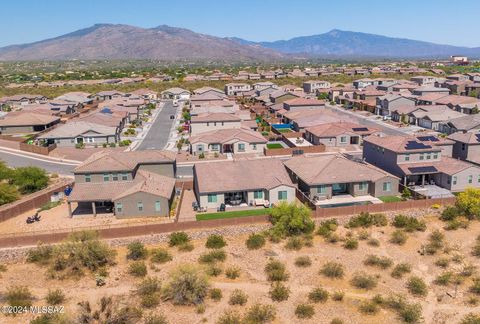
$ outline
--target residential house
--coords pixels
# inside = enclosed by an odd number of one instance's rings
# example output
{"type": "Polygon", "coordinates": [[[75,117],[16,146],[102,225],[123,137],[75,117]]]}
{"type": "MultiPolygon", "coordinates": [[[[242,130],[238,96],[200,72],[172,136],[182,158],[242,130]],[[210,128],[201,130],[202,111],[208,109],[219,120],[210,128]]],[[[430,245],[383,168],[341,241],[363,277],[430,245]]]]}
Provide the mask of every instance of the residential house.
{"type": "Polygon", "coordinates": [[[48,129],[52,127],[60,122],[60,117],[46,114],[33,113],[29,112],[12,112],[0,119],[0,134],[4,135],[7,134],[28,134],[40,132],[48,129]]]}
{"type": "Polygon", "coordinates": [[[258,91],[259,90],[267,89],[269,88],[278,89],[278,87],[275,83],[268,81],[264,81],[266,82],[258,82],[253,84],[253,89],[258,91]]]}
{"type": "Polygon", "coordinates": [[[434,76],[414,76],[410,78],[410,81],[417,83],[420,86],[433,86],[438,80],[438,78],[434,76]]]}
{"type": "Polygon", "coordinates": [[[174,88],[170,88],[161,92],[161,98],[164,99],[182,100],[186,100],[185,101],[190,99],[190,92],[187,90],[181,88],[175,87],[174,88]]]}
{"type": "Polygon", "coordinates": [[[0,108],[7,106],[13,109],[19,108],[20,107],[24,105],[36,103],[42,103],[46,102],[47,99],[48,98],[42,95],[18,94],[20,95],[16,95],[5,97],[0,98],[0,108]]]}
{"type": "Polygon", "coordinates": [[[197,201],[201,208],[216,209],[222,204],[228,206],[242,206],[272,204],[277,204],[283,201],[290,202],[294,202],[296,198],[296,190],[282,162],[277,159],[256,159],[252,160],[240,160],[205,163],[197,163],[194,167],[194,189],[197,201]]]}
{"type": "Polygon", "coordinates": [[[131,92],[130,94],[136,96],[140,97],[145,100],[146,103],[154,102],[158,100],[158,93],[155,91],[148,89],[142,88],[144,89],[138,89],[131,92]]]}
{"type": "Polygon", "coordinates": [[[427,94],[420,96],[416,97],[417,105],[434,105],[439,104],[438,101],[445,98],[450,97],[451,95],[444,93],[427,93],[427,94]]]}
{"type": "Polygon", "coordinates": [[[227,97],[222,93],[222,96],[217,93],[209,92],[211,93],[195,94],[190,97],[190,106],[191,108],[195,107],[199,107],[206,104],[213,105],[220,105],[224,102],[228,101],[227,97]]]}
{"type": "Polygon", "coordinates": [[[70,216],[72,215],[72,203],[78,203],[77,213],[86,212],[96,215],[100,212],[112,212],[117,218],[128,217],[170,217],[170,208],[174,199],[175,189],[175,173],[176,167],[174,154],[170,152],[154,150],[132,152],[102,151],[94,154],[74,169],[75,184],[71,193],[67,200],[70,216]]]}
{"type": "Polygon", "coordinates": [[[54,100],[57,101],[64,101],[74,103],[80,108],[86,105],[91,104],[93,103],[94,99],[93,99],[91,94],[86,92],[69,92],[55,98],[54,100]]]}
{"type": "Polygon", "coordinates": [[[350,145],[359,145],[363,143],[363,138],[378,132],[377,129],[366,127],[355,123],[345,122],[337,122],[333,123],[320,124],[312,127],[307,127],[305,130],[305,137],[311,144],[318,145],[322,144],[328,147],[338,147],[350,145]]]}
{"type": "Polygon", "coordinates": [[[475,164],[480,166],[480,130],[465,132],[457,132],[452,134],[448,136],[449,139],[454,141],[452,156],[455,158],[467,161],[475,164]]]}
{"type": "Polygon", "coordinates": [[[226,94],[221,90],[216,88],[205,86],[207,87],[204,87],[193,90],[193,94],[196,95],[213,95],[219,97],[225,98],[226,96],[226,94]]]}
{"type": "Polygon", "coordinates": [[[273,92],[272,91],[269,95],[269,98],[272,103],[281,103],[287,100],[301,97],[300,95],[292,92],[287,92],[283,90],[277,90],[273,92]]]}
{"type": "Polygon", "coordinates": [[[122,98],[128,96],[123,92],[115,90],[109,90],[107,91],[103,91],[99,92],[95,95],[96,99],[100,101],[116,99],[122,98]]]}
{"type": "Polygon", "coordinates": [[[317,92],[317,90],[323,90],[325,91],[331,87],[331,86],[330,82],[326,81],[318,80],[311,80],[303,82],[303,88],[304,92],[308,93],[313,94],[317,92]]]}
{"type": "Polygon", "coordinates": [[[318,109],[325,108],[325,101],[323,100],[314,99],[300,98],[293,98],[295,99],[291,99],[283,101],[283,108],[288,111],[293,111],[303,109],[303,110],[318,109]]]}
{"type": "Polygon", "coordinates": [[[474,73],[466,73],[466,74],[469,78],[470,81],[476,82],[480,82],[480,73],[476,72],[474,73]]]}
{"type": "Polygon", "coordinates": [[[446,76],[446,79],[456,81],[469,81],[470,79],[470,77],[466,74],[454,74],[446,76]]]}
{"type": "Polygon", "coordinates": [[[202,114],[195,116],[191,116],[190,127],[190,135],[196,135],[204,132],[221,129],[241,128],[241,118],[233,114],[223,113],[208,113],[206,114],[202,114]]]}
{"type": "Polygon", "coordinates": [[[439,88],[431,86],[421,86],[423,87],[418,87],[413,89],[412,94],[415,95],[421,96],[430,93],[434,93],[449,94],[450,92],[450,90],[446,88],[439,88]]]}
{"type": "Polygon", "coordinates": [[[340,155],[329,154],[312,157],[295,157],[285,162],[285,165],[291,176],[298,185],[299,190],[315,201],[319,201],[332,198],[336,196],[343,196],[347,195],[356,196],[370,196],[377,197],[398,195],[399,181],[397,177],[367,163],[350,160],[340,155]]]}
{"type": "Polygon", "coordinates": [[[392,94],[387,94],[376,98],[376,115],[386,116],[391,115],[393,111],[400,107],[406,107],[411,108],[415,106],[415,99],[411,97],[404,96],[400,94],[396,94],[390,93],[392,94]]]}
{"type": "Polygon", "coordinates": [[[224,91],[227,96],[241,96],[245,94],[247,92],[251,91],[252,89],[251,85],[247,83],[227,83],[226,85],[225,83],[224,91]]]}
{"type": "Polygon", "coordinates": [[[104,144],[115,143],[119,140],[119,135],[118,128],[79,120],[75,121],[71,121],[65,124],[60,125],[49,131],[44,133],[37,137],[38,140],[42,141],[46,144],[55,144],[64,147],[70,146],[72,147],[78,144],[82,144],[91,146],[95,146],[104,144]]]}
{"type": "Polygon", "coordinates": [[[234,128],[232,129],[219,129],[200,133],[190,137],[190,153],[196,155],[204,153],[232,153],[236,154],[249,153],[262,153],[268,141],[259,133],[245,128],[234,128]]]}
{"type": "Polygon", "coordinates": [[[449,120],[461,117],[462,114],[456,111],[452,110],[446,105],[429,105],[425,106],[416,106],[416,109],[408,114],[409,123],[415,125],[425,128],[435,130],[435,131],[444,132],[443,125],[449,121],[449,120]]]}
{"type": "Polygon", "coordinates": [[[456,118],[449,121],[443,125],[444,132],[448,134],[452,134],[458,132],[465,132],[472,131],[480,129],[480,114],[476,114],[474,115],[469,115],[456,118]]]}
{"type": "MultiPolygon", "coordinates": [[[[374,135],[364,138],[363,157],[366,162],[370,163],[402,179],[403,185],[412,187],[415,191],[418,186],[430,185],[440,187],[453,192],[461,191],[470,186],[479,187],[480,168],[473,165],[444,155],[441,146],[436,144],[446,140],[432,136],[407,137],[403,136],[388,136],[382,137],[374,135]]],[[[452,141],[448,140],[449,147],[452,141]]]]}

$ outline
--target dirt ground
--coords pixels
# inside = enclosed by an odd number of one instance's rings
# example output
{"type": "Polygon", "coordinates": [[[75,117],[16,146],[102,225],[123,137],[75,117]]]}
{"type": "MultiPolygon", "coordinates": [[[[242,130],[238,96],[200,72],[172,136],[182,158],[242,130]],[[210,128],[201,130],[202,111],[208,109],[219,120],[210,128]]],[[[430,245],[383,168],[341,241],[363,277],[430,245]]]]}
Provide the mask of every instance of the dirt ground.
{"type": "MultiPolygon", "coordinates": [[[[345,323],[401,323],[395,312],[383,309],[375,315],[364,315],[358,310],[359,303],[378,294],[385,296],[394,293],[399,293],[407,297],[408,301],[422,304],[424,323],[458,323],[467,313],[480,311],[480,307],[467,305],[466,300],[473,295],[468,290],[471,284],[470,278],[458,287],[456,298],[449,297],[447,293],[455,295],[453,286],[443,287],[432,283],[436,276],[444,271],[433,263],[440,257],[451,257],[459,253],[463,255],[465,261],[480,267],[480,259],[470,255],[470,251],[480,230],[480,222],[472,222],[468,228],[454,231],[444,231],[447,244],[452,250],[448,255],[442,252],[432,256],[419,254],[420,247],[427,242],[428,235],[435,229],[442,229],[443,223],[430,215],[427,219],[427,231],[411,233],[406,244],[401,247],[389,242],[392,226],[367,229],[371,237],[380,240],[380,247],[367,246],[366,241],[359,241],[358,250],[345,250],[340,243],[326,243],[322,237],[315,235],[313,247],[305,247],[298,251],[286,250],[283,242],[274,244],[269,242],[261,249],[252,251],[245,248],[246,235],[227,237],[227,260],[222,264],[223,270],[233,264],[241,268],[241,276],[234,280],[227,279],[223,273],[219,276],[210,278],[211,287],[221,288],[223,295],[222,301],[217,302],[207,299],[205,313],[197,315],[195,306],[174,306],[169,302],[163,302],[152,311],[165,315],[170,323],[214,323],[224,311],[234,309],[243,312],[249,307],[258,303],[275,305],[276,313],[275,323],[329,323],[334,318],[340,318],[345,323]],[[286,264],[290,277],[286,284],[291,290],[289,300],[281,302],[273,302],[268,295],[270,285],[265,278],[264,267],[270,258],[275,258],[286,264]],[[314,304],[315,316],[309,320],[300,320],[294,316],[296,304],[308,302],[307,294],[315,287],[323,287],[331,293],[340,290],[346,293],[344,300],[339,302],[331,299],[324,303],[314,304]],[[412,264],[412,272],[401,279],[395,279],[390,276],[391,268],[384,270],[364,265],[363,261],[368,254],[390,257],[395,263],[406,262],[412,264]],[[378,286],[369,291],[353,288],[349,282],[353,273],[360,270],[379,275],[378,286]],[[424,297],[412,297],[405,286],[406,280],[412,275],[421,276],[428,285],[428,295],[424,297]],[[344,279],[329,279],[319,274],[319,268],[328,261],[341,262],[345,267],[344,279]],[[240,289],[249,295],[247,306],[229,306],[228,300],[233,289],[240,289]],[[294,261],[297,256],[310,256],[313,265],[306,268],[295,267],[294,261]]],[[[49,288],[61,288],[66,294],[65,313],[73,319],[78,309],[77,302],[87,300],[96,305],[101,296],[114,296],[129,304],[139,304],[134,292],[136,286],[141,280],[127,274],[126,248],[120,248],[117,258],[118,264],[110,269],[106,287],[96,287],[93,275],[87,275],[83,280],[45,280],[45,268],[23,262],[7,265],[7,271],[0,274],[0,291],[11,285],[28,285],[36,298],[35,305],[46,305],[44,298],[49,288]]],[[[171,262],[148,269],[148,275],[158,277],[162,283],[166,282],[171,271],[181,264],[198,262],[198,256],[206,251],[205,240],[193,241],[195,248],[192,252],[180,252],[163,244],[174,255],[171,262]]],[[[0,317],[0,323],[26,323],[33,315],[23,315],[15,317],[4,317],[0,317]]],[[[344,236],[348,230],[340,226],[336,233],[344,236]]],[[[452,263],[450,269],[460,265],[452,263]]],[[[355,235],[359,230],[352,230],[355,235]]],[[[152,312],[145,309],[145,314],[152,312]]]]}
{"type": "Polygon", "coordinates": [[[78,149],[74,147],[58,147],[51,151],[49,155],[53,157],[72,160],[77,161],[84,161],[88,158],[93,154],[100,151],[104,150],[113,151],[119,151],[117,152],[125,151],[126,147],[120,147],[110,148],[112,147],[103,148],[100,144],[99,148],[89,147],[82,149],[78,149]]]}

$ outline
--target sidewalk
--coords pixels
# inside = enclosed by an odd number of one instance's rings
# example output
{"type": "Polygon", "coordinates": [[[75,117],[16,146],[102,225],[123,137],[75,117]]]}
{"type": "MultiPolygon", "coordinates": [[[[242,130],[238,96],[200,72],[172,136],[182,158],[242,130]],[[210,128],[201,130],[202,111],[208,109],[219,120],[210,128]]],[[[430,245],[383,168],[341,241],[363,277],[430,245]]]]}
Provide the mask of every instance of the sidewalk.
{"type": "Polygon", "coordinates": [[[4,151],[3,152],[22,157],[38,160],[46,162],[62,164],[69,165],[79,165],[82,161],[66,159],[55,157],[38,154],[24,151],[5,147],[0,147],[0,152],[4,151]]]}

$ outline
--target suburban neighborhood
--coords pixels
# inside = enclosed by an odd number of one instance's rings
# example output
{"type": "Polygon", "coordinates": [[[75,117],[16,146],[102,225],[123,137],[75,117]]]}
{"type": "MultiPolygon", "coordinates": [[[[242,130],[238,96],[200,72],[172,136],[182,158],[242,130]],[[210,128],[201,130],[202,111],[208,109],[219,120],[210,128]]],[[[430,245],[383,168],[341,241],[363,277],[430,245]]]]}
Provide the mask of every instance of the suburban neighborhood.
{"type": "MultiPolygon", "coordinates": [[[[297,10],[305,15],[300,21],[281,1],[273,6],[247,0],[242,9],[253,10],[242,35],[235,19],[241,13],[223,8],[240,4],[217,4],[218,16],[209,23],[219,29],[217,37],[207,27],[207,3],[160,5],[148,0],[138,1],[140,17],[171,14],[171,21],[190,21],[206,26],[203,33],[166,25],[151,27],[104,23],[28,44],[26,37],[0,46],[0,323],[164,324],[169,323],[255,324],[270,323],[480,323],[480,51],[477,43],[471,46],[439,45],[453,42],[440,30],[426,31],[420,20],[432,21],[433,11],[422,11],[423,3],[409,13],[390,18],[407,39],[336,29],[318,35],[287,37],[301,29],[294,22],[317,26],[307,11],[325,12],[318,4],[299,1],[297,10]],[[443,43],[412,40],[402,24],[409,18],[421,36],[436,33],[443,43]],[[257,10],[272,19],[271,26],[257,24],[257,10]]],[[[380,20],[375,28],[395,35],[385,20],[386,10],[367,3],[324,4],[327,22],[345,11],[360,30],[371,25],[362,14],[366,8],[380,20]]],[[[121,8],[101,2],[90,5],[100,17],[115,17],[121,8]]],[[[27,20],[33,7],[9,4],[25,11],[27,20]]],[[[89,22],[93,13],[77,8],[89,22]]]]}

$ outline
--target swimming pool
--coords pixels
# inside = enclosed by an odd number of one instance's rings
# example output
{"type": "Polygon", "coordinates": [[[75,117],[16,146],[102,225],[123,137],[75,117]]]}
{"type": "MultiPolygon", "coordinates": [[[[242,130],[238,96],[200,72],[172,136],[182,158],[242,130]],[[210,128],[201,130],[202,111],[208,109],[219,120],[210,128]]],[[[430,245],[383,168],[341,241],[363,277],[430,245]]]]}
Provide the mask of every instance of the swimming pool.
{"type": "Polygon", "coordinates": [[[361,202],[355,202],[345,203],[331,204],[327,204],[319,205],[320,208],[328,208],[343,207],[359,205],[369,205],[373,203],[369,201],[363,201],[361,202]]]}

